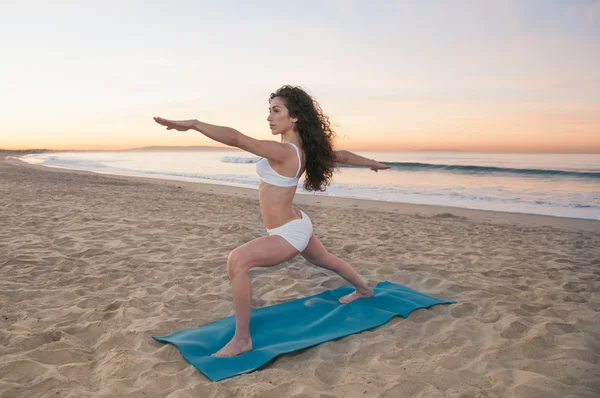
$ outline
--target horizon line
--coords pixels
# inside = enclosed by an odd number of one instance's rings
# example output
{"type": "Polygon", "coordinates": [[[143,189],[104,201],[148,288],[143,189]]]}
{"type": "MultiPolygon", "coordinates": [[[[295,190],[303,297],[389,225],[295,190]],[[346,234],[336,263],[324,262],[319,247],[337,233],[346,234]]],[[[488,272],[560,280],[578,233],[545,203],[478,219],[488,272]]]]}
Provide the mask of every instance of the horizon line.
{"type": "MultiPolygon", "coordinates": [[[[228,150],[248,152],[235,147],[201,145],[179,146],[149,145],[151,146],[117,149],[61,149],[39,148],[21,148],[17,149],[5,148],[0,148],[0,152],[37,152],[41,151],[46,152],[117,152],[138,151],[142,150],[151,151],[152,149],[182,151],[193,149],[228,150]]],[[[587,151],[577,150],[533,150],[501,149],[497,150],[491,149],[482,149],[478,150],[470,149],[427,149],[425,148],[411,149],[354,149],[338,148],[338,150],[344,150],[370,152],[457,152],[480,153],[529,153],[552,154],[600,154],[600,150],[591,150],[587,151]]]]}

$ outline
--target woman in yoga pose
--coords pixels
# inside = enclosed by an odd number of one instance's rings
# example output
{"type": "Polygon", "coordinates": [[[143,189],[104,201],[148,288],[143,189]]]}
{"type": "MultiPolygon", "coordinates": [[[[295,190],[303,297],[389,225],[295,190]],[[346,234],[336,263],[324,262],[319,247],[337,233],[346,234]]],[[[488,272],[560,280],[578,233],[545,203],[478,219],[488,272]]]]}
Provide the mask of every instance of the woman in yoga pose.
{"type": "Polygon", "coordinates": [[[356,271],[345,261],[329,253],[314,234],[310,218],[302,211],[292,205],[300,175],[306,173],[304,189],[308,191],[323,191],[330,182],[336,163],[370,167],[374,171],[390,167],[344,150],[332,150],[334,135],[327,116],[323,113],[318,103],[300,87],[284,86],[270,95],[268,120],[272,134],[281,136],[281,142],[270,140],[258,140],[245,135],[232,128],[212,125],[195,120],[176,121],[155,117],[155,121],[171,130],[185,131],[193,129],[218,142],[245,150],[263,158],[256,163],[256,170],[261,179],[258,193],[262,217],[268,236],[257,238],[231,251],[228,257],[227,269],[231,284],[236,321],[235,335],[229,343],[212,355],[219,356],[234,356],[253,349],[249,328],[252,288],[248,271],[254,267],[274,266],[290,259],[300,253],[309,262],[337,273],[355,287],[354,292],[339,299],[343,303],[349,303],[357,299],[372,296],[373,292],[356,271]]]}

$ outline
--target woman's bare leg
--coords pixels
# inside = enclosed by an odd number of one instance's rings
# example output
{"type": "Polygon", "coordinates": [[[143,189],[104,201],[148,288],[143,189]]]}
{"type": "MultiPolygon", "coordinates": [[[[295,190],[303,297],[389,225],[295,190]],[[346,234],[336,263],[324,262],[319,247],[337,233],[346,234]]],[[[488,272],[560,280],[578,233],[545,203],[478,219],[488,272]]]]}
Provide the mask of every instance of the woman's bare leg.
{"type": "Polygon", "coordinates": [[[373,291],[367,286],[365,282],[355,269],[347,262],[331,254],[327,250],[313,233],[305,250],[301,253],[304,258],[313,264],[318,266],[335,272],[354,286],[356,291],[339,299],[340,303],[349,303],[360,298],[369,297],[373,297],[373,291]]]}
{"type": "Polygon", "coordinates": [[[275,235],[255,239],[235,249],[229,254],[227,266],[231,284],[236,321],[236,330],[233,339],[219,351],[212,355],[217,356],[235,356],[252,349],[252,343],[249,328],[252,292],[252,286],[248,271],[252,268],[258,266],[274,266],[292,258],[299,253],[290,243],[280,236],[275,235]]]}

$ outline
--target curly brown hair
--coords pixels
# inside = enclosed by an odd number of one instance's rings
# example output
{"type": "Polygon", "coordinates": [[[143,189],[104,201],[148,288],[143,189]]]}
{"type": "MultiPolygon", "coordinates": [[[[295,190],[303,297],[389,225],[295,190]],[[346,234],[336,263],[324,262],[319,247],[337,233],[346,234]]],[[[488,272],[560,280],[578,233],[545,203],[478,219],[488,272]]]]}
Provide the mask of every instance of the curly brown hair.
{"type": "Polygon", "coordinates": [[[308,191],[324,191],[330,183],[336,167],[336,159],[333,147],[335,133],[330,126],[329,117],[324,114],[319,104],[305,91],[301,87],[285,85],[269,96],[269,103],[277,97],[283,100],[288,110],[289,116],[299,119],[295,125],[295,130],[300,135],[306,160],[306,177],[304,183],[304,189],[308,191]]]}

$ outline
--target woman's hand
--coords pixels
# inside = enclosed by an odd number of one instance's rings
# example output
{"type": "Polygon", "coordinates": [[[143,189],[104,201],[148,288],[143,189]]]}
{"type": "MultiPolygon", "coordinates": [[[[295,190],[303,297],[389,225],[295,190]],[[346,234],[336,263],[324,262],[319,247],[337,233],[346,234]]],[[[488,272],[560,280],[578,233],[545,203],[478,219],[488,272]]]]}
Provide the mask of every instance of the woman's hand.
{"type": "Polygon", "coordinates": [[[370,169],[376,172],[379,170],[390,169],[391,167],[392,166],[385,165],[380,163],[373,160],[374,164],[370,165],[370,169]]]}
{"type": "Polygon", "coordinates": [[[188,120],[178,121],[170,120],[158,117],[152,118],[159,124],[166,126],[168,130],[174,129],[180,131],[186,131],[194,127],[194,124],[198,121],[194,120],[188,120]]]}

